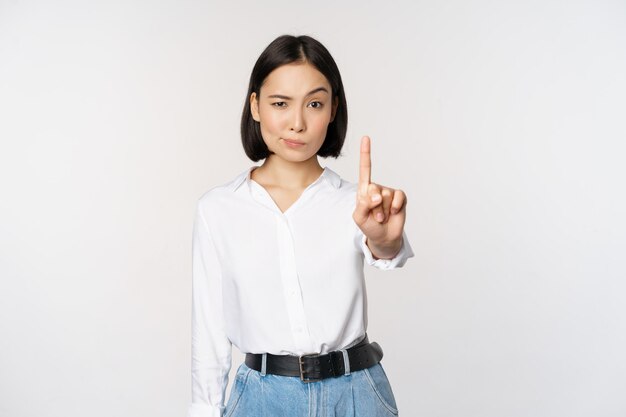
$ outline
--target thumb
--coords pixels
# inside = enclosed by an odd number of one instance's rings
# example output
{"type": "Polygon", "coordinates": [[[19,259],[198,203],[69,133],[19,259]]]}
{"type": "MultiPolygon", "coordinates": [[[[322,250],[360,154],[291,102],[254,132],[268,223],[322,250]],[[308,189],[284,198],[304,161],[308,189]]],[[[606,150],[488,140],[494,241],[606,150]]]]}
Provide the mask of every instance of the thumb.
{"type": "Polygon", "coordinates": [[[354,220],[360,225],[366,222],[369,216],[371,210],[378,205],[382,204],[382,199],[379,201],[372,201],[371,196],[366,194],[365,196],[358,194],[357,197],[356,207],[353,216],[354,220]]]}
{"type": "Polygon", "coordinates": [[[364,199],[357,198],[356,207],[353,216],[354,219],[359,225],[365,223],[369,216],[370,209],[367,203],[362,200],[364,199]]]}

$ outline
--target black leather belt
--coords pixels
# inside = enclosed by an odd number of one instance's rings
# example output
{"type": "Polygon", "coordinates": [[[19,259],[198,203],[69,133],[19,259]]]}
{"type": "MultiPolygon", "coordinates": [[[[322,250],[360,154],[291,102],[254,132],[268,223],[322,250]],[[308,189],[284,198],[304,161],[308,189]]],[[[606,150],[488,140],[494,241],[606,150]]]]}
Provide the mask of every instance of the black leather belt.
{"type": "MultiPolygon", "coordinates": [[[[266,354],[265,373],[287,376],[299,376],[303,382],[309,382],[318,381],[330,377],[338,377],[356,371],[371,367],[379,362],[383,356],[382,348],[375,342],[369,343],[367,334],[357,345],[345,349],[348,363],[345,363],[343,350],[337,350],[321,355],[315,353],[298,356],[292,355],[280,355],[266,354]]],[[[254,370],[262,371],[264,354],[246,353],[245,364],[254,370]]]]}

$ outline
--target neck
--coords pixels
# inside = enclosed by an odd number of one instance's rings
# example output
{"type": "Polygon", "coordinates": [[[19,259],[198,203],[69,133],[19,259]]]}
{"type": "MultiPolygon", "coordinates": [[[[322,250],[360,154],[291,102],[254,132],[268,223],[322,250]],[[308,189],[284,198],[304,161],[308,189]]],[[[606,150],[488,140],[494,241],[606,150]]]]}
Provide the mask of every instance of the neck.
{"type": "Polygon", "coordinates": [[[271,154],[260,167],[254,170],[258,177],[268,183],[286,189],[300,189],[305,188],[310,184],[319,178],[323,171],[315,155],[308,160],[295,162],[282,159],[271,154]]]}

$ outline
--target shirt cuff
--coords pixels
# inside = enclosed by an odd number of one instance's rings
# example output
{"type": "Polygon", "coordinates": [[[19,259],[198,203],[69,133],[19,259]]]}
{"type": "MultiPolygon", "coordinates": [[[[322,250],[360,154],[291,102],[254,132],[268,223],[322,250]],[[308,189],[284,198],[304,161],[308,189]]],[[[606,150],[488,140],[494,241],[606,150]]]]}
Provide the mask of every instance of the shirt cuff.
{"type": "Polygon", "coordinates": [[[206,404],[191,404],[188,409],[187,417],[223,417],[223,408],[211,406],[206,404]]]}
{"type": "Polygon", "coordinates": [[[366,263],[381,270],[387,270],[399,268],[403,266],[409,258],[413,257],[414,253],[409,242],[405,231],[403,229],[402,238],[402,242],[401,249],[395,257],[391,259],[374,259],[373,255],[366,243],[367,235],[366,237],[363,233],[360,240],[360,243],[366,263]]]}

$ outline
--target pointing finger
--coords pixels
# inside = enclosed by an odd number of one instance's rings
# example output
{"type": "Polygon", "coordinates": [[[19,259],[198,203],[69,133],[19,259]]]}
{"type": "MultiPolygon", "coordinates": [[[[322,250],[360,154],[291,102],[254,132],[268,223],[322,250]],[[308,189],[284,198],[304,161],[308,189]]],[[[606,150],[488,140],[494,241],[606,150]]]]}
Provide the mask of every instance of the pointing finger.
{"type": "Polygon", "coordinates": [[[368,187],[371,181],[371,165],[370,138],[367,136],[363,136],[361,140],[360,151],[359,179],[359,190],[362,195],[367,196],[368,194],[368,187]]]}

